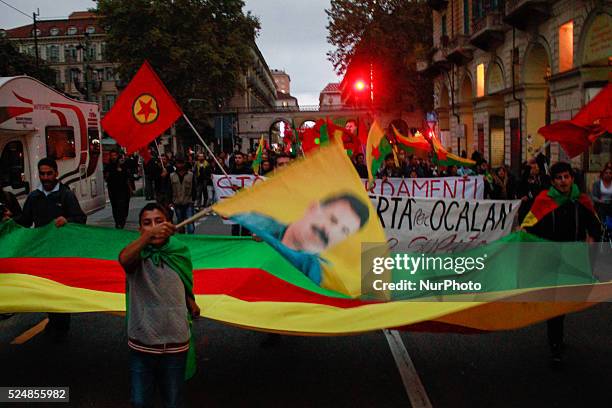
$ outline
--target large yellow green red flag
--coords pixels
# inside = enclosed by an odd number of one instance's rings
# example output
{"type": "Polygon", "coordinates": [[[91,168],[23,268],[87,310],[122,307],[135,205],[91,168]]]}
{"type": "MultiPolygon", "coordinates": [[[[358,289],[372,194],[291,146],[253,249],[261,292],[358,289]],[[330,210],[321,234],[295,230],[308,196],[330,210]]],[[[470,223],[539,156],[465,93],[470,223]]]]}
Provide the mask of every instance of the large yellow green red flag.
{"type": "Polygon", "coordinates": [[[264,183],[260,183],[216,204],[213,208],[215,212],[244,226],[268,243],[295,267],[310,279],[322,287],[352,296],[359,296],[361,289],[360,251],[362,243],[385,243],[385,235],[376,213],[352,164],[340,144],[332,143],[322,147],[306,159],[298,161],[264,183]]]}
{"type": "MultiPolygon", "coordinates": [[[[351,334],[387,328],[434,331],[475,332],[513,329],[581,309],[612,298],[612,282],[595,284],[583,279],[576,279],[576,259],[571,258],[557,264],[557,268],[564,268],[573,286],[516,290],[517,277],[527,278],[525,266],[546,263],[549,259],[529,258],[527,265],[503,260],[483,273],[507,280],[503,291],[492,293],[489,301],[476,301],[469,295],[461,294],[433,297],[426,291],[415,291],[413,301],[373,301],[352,298],[346,294],[323,288],[313,282],[268,244],[245,237],[181,235],[172,237],[188,246],[193,263],[193,292],[204,317],[235,325],[259,330],[292,334],[327,335],[351,334]],[[572,296],[573,301],[525,301],[521,294],[544,295],[548,293],[561,296],[563,291],[586,291],[583,301],[572,296]]],[[[41,228],[23,228],[8,220],[0,225],[0,312],[125,312],[125,274],[117,260],[119,251],[138,236],[137,232],[112,229],[70,223],[60,229],[51,224],[41,228]]],[[[485,251],[492,253],[512,241],[530,239],[526,233],[515,233],[485,251]]],[[[527,268],[537,284],[543,270],[537,268],[527,268]]],[[[466,279],[473,278],[466,272],[466,279]]]]}

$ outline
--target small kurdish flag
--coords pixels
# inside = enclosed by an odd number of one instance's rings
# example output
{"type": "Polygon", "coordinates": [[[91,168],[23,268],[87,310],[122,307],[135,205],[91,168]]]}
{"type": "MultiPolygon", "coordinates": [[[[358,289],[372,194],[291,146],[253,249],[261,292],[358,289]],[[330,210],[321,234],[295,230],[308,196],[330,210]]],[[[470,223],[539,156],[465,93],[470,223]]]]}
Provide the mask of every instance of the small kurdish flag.
{"type": "Polygon", "coordinates": [[[384,162],[384,159],[386,155],[392,152],[392,148],[385,136],[384,131],[377,120],[375,120],[370,129],[366,145],[366,161],[368,172],[368,181],[373,181],[375,174],[384,162]]]}
{"type": "Polygon", "coordinates": [[[252,168],[255,174],[259,174],[259,170],[262,160],[264,147],[265,143],[264,141],[264,137],[262,134],[256,153],[256,157],[254,161],[253,160],[252,168]]]}
{"type": "Polygon", "coordinates": [[[433,147],[434,153],[432,160],[435,164],[439,165],[448,166],[453,166],[451,165],[466,167],[471,167],[476,165],[475,161],[460,157],[452,153],[447,152],[442,145],[438,139],[435,136],[431,138],[433,147]]]}

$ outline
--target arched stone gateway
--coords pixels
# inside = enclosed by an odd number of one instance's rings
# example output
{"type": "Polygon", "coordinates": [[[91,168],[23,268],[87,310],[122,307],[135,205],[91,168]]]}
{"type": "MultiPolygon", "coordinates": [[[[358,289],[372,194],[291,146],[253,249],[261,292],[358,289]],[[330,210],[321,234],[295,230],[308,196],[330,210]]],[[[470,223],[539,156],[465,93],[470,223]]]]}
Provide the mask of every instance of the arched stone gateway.
{"type": "MultiPolygon", "coordinates": [[[[277,111],[272,109],[265,111],[241,112],[236,113],[238,120],[237,132],[243,151],[246,151],[256,144],[262,135],[272,141],[275,135],[280,133],[280,122],[290,126],[294,123],[299,129],[308,124],[314,124],[315,120],[328,118],[334,121],[341,120],[342,123],[352,122],[357,123],[361,120],[365,120],[368,124],[372,122],[375,115],[367,109],[346,108],[327,111],[306,107],[277,111]]],[[[420,128],[423,122],[424,114],[420,111],[403,112],[399,115],[395,113],[383,113],[377,112],[376,116],[384,128],[388,127],[392,120],[401,119],[406,123],[408,129],[412,127],[420,128]]]]}
{"type": "Polygon", "coordinates": [[[287,132],[292,132],[292,126],[291,122],[281,118],[278,118],[273,121],[268,130],[267,135],[268,142],[270,146],[280,145],[284,143],[284,138],[287,134],[287,132]]]}

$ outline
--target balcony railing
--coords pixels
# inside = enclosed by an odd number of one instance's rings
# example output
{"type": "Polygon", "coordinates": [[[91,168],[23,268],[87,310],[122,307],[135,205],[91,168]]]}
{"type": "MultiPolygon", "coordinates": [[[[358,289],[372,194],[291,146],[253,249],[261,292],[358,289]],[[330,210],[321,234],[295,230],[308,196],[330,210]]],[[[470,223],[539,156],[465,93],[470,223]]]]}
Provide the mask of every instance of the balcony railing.
{"type": "Polygon", "coordinates": [[[243,107],[225,108],[220,113],[286,113],[313,112],[330,112],[349,111],[354,112],[363,111],[367,111],[368,107],[359,107],[340,105],[302,105],[298,106],[285,106],[263,107],[243,107]]]}
{"type": "Polygon", "coordinates": [[[549,0],[506,0],[504,22],[513,26],[524,31],[528,26],[537,25],[544,21],[550,17],[550,7],[549,0]]]}
{"type": "Polygon", "coordinates": [[[472,44],[484,50],[489,50],[495,48],[504,42],[504,29],[501,9],[497,8],[498,9],[489,9],[484,11],[484,15],[474,18],[472,24],[472,35],[470,41],[472,44]]]}
{"type": "Polygon", "coordinates": [[[473,47],[470,43],[470,36],[466,35],[457,35],[450,40],[448,47],[448,52],[446,57],[449,61],[454,63],[458,65],[462,65],[467,62],[471,60],[473,55],[473,47]]]}

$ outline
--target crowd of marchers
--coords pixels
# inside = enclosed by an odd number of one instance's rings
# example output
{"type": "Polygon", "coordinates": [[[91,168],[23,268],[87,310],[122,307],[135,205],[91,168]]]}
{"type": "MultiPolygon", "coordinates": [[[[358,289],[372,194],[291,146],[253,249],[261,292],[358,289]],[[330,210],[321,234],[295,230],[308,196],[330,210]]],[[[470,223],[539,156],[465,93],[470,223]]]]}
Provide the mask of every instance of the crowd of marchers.
{"type": "MultiPolygon", "coordinates": [[[[119,262],[125,271],[129,289],[128,345],[130,349],[131,400],[134,406],[149,406],[155,396],[151,391],[155,383],[160,387],[165,406],[176,406],[184,397],[183,380],[190,371],[190,319],[199,316],[200,310],[195,301],[190,255],[184,244],[170,237],[177,232],[173,217],[178,223],[193,214],[195,208],[208,206],[213,174],[249,174],[268,175],[293,160],[291,155],[269,151],[248,155],[237,151],[230,155],[221,153],[213,157],[202,153],[183,155],[164,154],[144,164],[144,194],[150,202],[141,209],[138,217],[140,236],[124,248],[119,255],[119,262]]],[[[526,231],[548,240],[565,242],[572,241],[592,242],[601,240],[612,227],[612,162],[606,165],[592,188],[591,198],[581,192],[579,177],[569,163],[559,162],[549,167],[544,159],[527,161],[518,180],[504,167],[491,171],[487,162],[477,155],[475,168],[436,168],[430,161],[401,155],[386,157],[385,164],[378,173],[378,177],[417,177],[482,175],[487,183],[486,198],[522,199],[521,218],[530,221],[522,223],[526,231]],[[538,218],[525,214],[539,207],[538,218]]],[[[1,190],[0,209],[3,220],[11,218],[24,227],[43,227],[52,222],[58,229],[69,223],[85,223],[86,217],[74,193],[59,181],[57,161],[45,158],[38,162],[40,185],[28,195],[23,208],[12,194],[1,190]]],[[[118,150],[110,154],[104,173],[116,227],[122,229],[125,225],[131,196],[134,190],[133,176],[138,173],[131,157],[124,158],[118,150]]],[[[546,321],[553,367],[561,367],[564,348],[564,315],[546,321]]],[[[60,341],[68,335],[71,317],[69,313],[50,313],[47,331],[60,341]]],[[[362,177],[367,177],[363,155],[358,153],[353,160],[356,171],[362,177]]],[[[236,224],[232,235],[251,235],[236,224]]],[[[271,343],[279,341],[279,335],[269,335],[271,343]]],[[[186,232],[193,233],[193,225],[187,225],[186,232]]],[[[11,315],[0,315],[1,320],[11,315]]]]}

